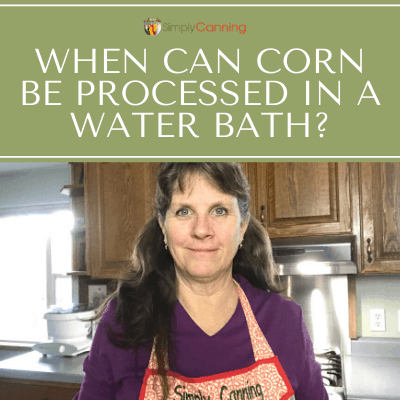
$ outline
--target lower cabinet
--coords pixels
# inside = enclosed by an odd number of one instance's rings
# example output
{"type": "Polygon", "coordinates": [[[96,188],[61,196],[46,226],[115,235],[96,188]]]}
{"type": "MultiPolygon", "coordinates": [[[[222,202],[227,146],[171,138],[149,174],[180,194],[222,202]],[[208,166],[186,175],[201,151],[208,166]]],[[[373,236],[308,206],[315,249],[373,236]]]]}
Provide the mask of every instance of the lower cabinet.
{"type": "Polygon", "coordinates": [[[32,380],[11,379],[1,378],[0,381],[0,396],[1,400],[72,400],[79,390],[81,385],[79,384],[52,382],[48,382],[32,380]]]}

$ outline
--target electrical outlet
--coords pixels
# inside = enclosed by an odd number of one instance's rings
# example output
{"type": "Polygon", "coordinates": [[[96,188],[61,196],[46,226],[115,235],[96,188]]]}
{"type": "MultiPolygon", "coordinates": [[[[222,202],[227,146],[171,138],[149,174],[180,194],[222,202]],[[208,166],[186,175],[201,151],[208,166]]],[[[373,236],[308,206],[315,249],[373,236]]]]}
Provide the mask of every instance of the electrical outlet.
{"type": "Polygon", "coordinates": [[[386,330],[385,323],[385,310],[383,309],[370,309],[370,330],[374,332],[382,332],[386,330]]]}

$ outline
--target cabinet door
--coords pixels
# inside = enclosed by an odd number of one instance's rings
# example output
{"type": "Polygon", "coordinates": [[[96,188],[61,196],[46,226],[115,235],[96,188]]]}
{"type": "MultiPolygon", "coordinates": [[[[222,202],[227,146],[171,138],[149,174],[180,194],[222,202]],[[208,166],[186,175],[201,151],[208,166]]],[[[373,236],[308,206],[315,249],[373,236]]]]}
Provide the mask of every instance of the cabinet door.
{"type": "Polygon", "coordinates": [[[287,162],[281,163],[257,163],[257,169],[252,172],[257,175],[251,179],[257,186],[256,192],[257,200],[257,216],[267,228],[271,238],[336,234],[347,234],[352,232],[351,215],[350,184],[350,164],[344,163],[317,163],[287,162]]]}
{"type": "Polygon", "coordinates": [[[93,277],[114,279],[118,277],[120,270],[129,263],[133,248],[133,244],[142,227],[152,214],[153,201],[156,187],[155,177],[158,163],[85,163],[85,203],[87,231],[86,246],[87,266],[89,274],[93,277]]]}
{"type": "Polygon", "coordinates": [[[360,171],[362,230],[362,273],[400,273],[400,163],[360,163],[360,171]]]}
{"type": "Polygon", "coordinates": [[[44,382],[28,380],[18,380],[14,379],[0,378],[0,392],[2,400],[71,400],[80,389],[80,384],[72,384],[57,382],[44,382]]]}

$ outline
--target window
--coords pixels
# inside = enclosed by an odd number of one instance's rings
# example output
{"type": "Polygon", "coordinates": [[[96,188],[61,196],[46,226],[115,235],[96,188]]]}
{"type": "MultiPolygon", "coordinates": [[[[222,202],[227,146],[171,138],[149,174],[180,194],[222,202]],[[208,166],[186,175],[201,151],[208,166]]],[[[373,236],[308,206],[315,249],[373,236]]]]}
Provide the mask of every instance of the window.
{"type": "Polygon", "coordinates": [[[49,306],[55,304],[72,302],[72,286],[71,277],[64,274],[71,269],[71,238],[70,231],[73,225],[73,217],[70,211],[65,210],[48,213],[0,217],[0,295],[1,309],[0,340],[11,341],[41,342],[48,340],[47,329],[47,323],[43,316],[49,306]]]}

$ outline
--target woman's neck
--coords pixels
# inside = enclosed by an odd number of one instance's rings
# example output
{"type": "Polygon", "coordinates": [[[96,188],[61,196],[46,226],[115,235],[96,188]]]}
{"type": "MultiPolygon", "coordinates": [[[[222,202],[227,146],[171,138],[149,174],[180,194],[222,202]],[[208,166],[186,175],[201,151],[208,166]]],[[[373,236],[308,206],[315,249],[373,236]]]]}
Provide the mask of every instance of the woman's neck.
{"type": "Polygon", "coordinates": [[[198,326],[207,334],[211,336],[218,332],[229,321],[236,309],[238,301],[238,296],[236,286],[230,273],[213,280],[199,281],[182,277],[177,274],[177,287],[178,291],[177,296],[179,301],[186,311],[198,326]]]}

